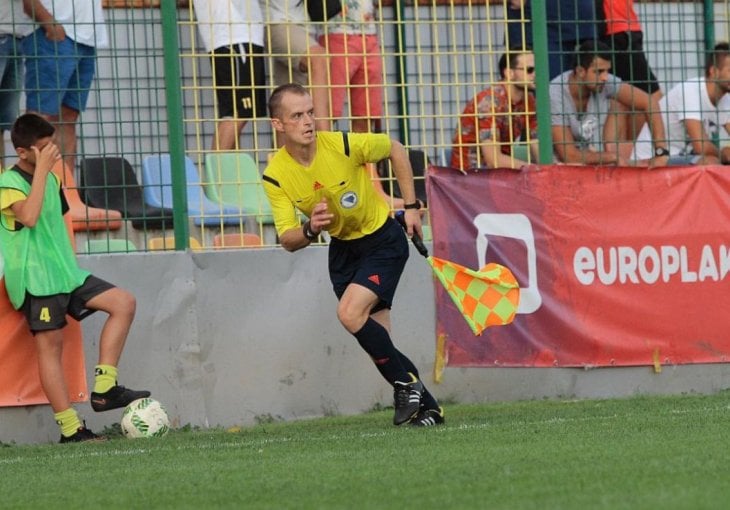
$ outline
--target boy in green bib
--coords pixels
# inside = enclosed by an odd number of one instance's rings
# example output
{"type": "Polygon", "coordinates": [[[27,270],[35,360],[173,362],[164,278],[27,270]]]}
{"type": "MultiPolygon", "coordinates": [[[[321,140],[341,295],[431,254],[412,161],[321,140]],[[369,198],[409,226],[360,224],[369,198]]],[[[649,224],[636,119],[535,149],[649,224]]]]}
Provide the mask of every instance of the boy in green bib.
{"type": "Polygon", "coordinates": [[[130,293],[102,280],[79,268],[66,228],[63,216],[68,209],[60,182],[51,169],[60,157],[59,148],[53,143],[54,127],[36,114],[25,114],[16,119],[11,131],[11,138],[19,159],[15,166],[0,173],[0,253],[4,262],[5,285],[12,305],[25,315],[36,342],[41,385],[50,403],[61,432],[61,443],[101,439],[81,423],[77,413],[71,406],[62,365],[63,338],[62,329],[66,324],[66,314],[79,321],[99,309],[110,315],[102,330],[94,388],[90,398],[93,411],[103,411],[123,407],[136,399],[150,396],[149,391],[133,391],[117,384],[117,366],[135,313],[136,301],[130,293]]]}

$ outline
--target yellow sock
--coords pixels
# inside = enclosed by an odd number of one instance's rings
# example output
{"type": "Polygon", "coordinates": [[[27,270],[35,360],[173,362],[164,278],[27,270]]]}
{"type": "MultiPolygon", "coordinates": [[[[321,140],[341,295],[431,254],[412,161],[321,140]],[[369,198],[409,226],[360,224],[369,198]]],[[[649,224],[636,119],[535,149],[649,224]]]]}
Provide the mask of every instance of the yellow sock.
{"type": "Polygon", "coordinates": [[[62,435],[68,437],[72,436],[82,426],[77,413],[72,407],[65,410],[54,414],[54,418],[59,426],[61,430],[62,435]]]}
{"type": "Polygon", "coordinates": [[[117,377],[117,368],[110,365],[97,365],[95,368],[95,378],[94,393],[105,393],[114,386],[116,385],[117,377]]]}

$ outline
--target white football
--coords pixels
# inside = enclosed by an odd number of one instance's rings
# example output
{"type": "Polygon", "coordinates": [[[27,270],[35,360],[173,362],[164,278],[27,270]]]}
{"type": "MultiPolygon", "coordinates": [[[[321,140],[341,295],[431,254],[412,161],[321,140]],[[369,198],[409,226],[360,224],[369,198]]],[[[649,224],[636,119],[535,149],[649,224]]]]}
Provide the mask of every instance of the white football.
{"type": "Polygon", "coordinates": [[[170,428],[167,413],[158,401],[151,398],[141,398],[130,403],[124,410],[121,421],[121,428],[124,434],[128,438],[144,438],[161,437],[167,434],[170,428]]]}

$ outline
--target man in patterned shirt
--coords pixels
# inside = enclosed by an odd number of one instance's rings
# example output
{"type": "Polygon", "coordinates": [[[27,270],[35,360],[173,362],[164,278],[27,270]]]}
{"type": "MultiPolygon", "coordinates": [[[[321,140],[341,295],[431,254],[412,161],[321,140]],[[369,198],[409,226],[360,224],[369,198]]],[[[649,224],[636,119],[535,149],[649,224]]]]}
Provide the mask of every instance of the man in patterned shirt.
{"type": "Polygon", "coordinates": [[[537,161],[538,152],[534,89],[535,68],[533,52],[527,50],[506,52],[500,59],[499,66],[501,81],[482,91],[469,102],[461,116],[457,132],[453,140],[454,146],[451,161],[451,167],[462,170],[473,168],[509,168],[518,170],[529,163],[513,154],[513,146],[526,136],[526,141],[534,161],[537,161]]]}

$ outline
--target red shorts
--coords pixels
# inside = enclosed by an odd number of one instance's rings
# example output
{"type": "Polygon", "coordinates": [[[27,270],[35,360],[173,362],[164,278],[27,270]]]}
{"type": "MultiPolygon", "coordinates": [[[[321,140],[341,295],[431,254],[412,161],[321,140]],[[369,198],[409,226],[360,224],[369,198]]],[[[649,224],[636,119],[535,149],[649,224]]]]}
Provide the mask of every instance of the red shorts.
{"type": "Polygon", "coordinates": [[[331,98],[330,103],[333,117],[337,118],[342,117],[345,98],[349,89],[350,116],[375,119],[382,117],[383,105],[383,71],[381,50],[378,35],[351,35],[338,33],[320,36],[319,41],[329,55],[330,69],[331,98]]]}

